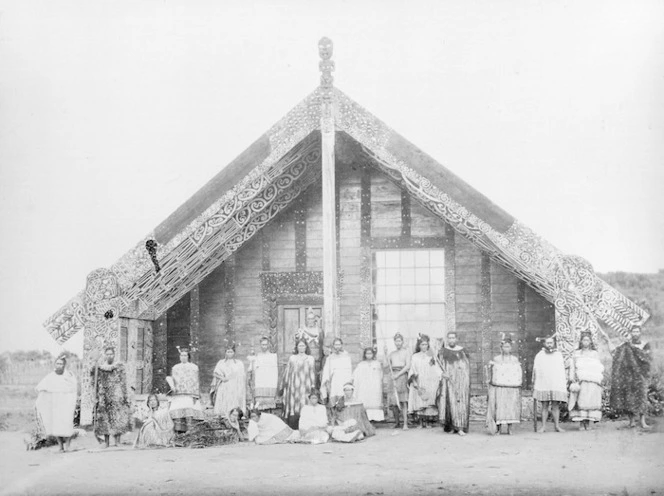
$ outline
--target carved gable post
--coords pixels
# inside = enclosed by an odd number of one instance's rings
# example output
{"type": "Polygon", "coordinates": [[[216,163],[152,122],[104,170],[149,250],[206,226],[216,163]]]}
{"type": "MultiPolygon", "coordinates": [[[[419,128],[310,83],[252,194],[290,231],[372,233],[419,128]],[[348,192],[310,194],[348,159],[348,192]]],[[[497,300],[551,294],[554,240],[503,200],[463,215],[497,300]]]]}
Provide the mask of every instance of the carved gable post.
{"type": "Polygon", "coordinates": [[[562,352],[567,368],[577,346],[582,332],[590,332],[595,343],[598,339],[598,334],[601,330],[595,315],[595,308],[600,298],[602,285],[589,262],[578,256],[562,255],[555,258],[554,287],[555,295],[554,299],[556,335],[558,349],[562,352]]]}
{"type": "Polygon", "coordinates": [[[118,342],[120,312],[125,305],[122,299],[122,289],[115,274],[108,269],[102,268],[93,271],[87,276],[86,287],[84,294],[84,347],[83,358],[84,366],[81,393],[81,425],[90,425],[93,421],[92,415],[95,401],[94,394],[94,377],[90,372],[105,346],[116,346],[118,342]]]}

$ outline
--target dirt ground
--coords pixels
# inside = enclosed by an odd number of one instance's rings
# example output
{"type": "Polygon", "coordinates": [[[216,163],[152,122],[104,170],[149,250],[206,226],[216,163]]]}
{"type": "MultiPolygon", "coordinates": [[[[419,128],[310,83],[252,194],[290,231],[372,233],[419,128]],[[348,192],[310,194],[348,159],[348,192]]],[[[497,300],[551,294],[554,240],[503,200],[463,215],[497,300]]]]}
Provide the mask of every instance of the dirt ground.
{"type": "MultiPolygon", "coordinates": [[[[23,443],[23,433],[0,432],[1,453],[0,494],[53,495],[167,494],[172,495],[196,494],[255,495],[281,494],[434,495],[653,495],[664,494],[664,425],[658,424],[651,432],[620,428],[624,423],[606,422],[596,430],[581,433],[568,423],[565,433],[533,433],[531,423],[521,424],[513,436],[488,436],[479,423],[471,425],[471,433],[464,437],[443,433],[442,429],[412,429],[406,432],[380,427],[376,436],[357,444],[293,445],[257,446],[247,443],[216,448],[190,449],[133,450],[128,444],[119,448],[101,449],[91,434],[72,442],[73,453],[57,454],[57,447],[27,452],[23,443]]],[[[130,443],[132,436],[126,435],[125,442],[130,443]]]]}

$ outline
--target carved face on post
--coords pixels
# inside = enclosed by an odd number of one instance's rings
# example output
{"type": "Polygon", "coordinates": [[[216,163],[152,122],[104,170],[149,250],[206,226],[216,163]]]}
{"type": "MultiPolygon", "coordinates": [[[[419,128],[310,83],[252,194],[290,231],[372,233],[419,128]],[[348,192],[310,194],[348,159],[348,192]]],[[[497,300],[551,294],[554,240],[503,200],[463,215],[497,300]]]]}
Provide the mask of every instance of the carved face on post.
{"type": "Polygon", "coordinates": [[[318,44],[319,50],[319,54],[320,58],[324,60],[328,60],[332,57],[333,53],[333,45],[332,40],[326,37],[322,37],[318,44]]]}
{"type": "Polygon", "coordinates": [[[308,328],[312,328],[317,327],[316,316],[316,314],[312,311],[314,310],[309,310],[308,312],[307,310],[306,321],[305,320],[307,329],[308,328]]]}

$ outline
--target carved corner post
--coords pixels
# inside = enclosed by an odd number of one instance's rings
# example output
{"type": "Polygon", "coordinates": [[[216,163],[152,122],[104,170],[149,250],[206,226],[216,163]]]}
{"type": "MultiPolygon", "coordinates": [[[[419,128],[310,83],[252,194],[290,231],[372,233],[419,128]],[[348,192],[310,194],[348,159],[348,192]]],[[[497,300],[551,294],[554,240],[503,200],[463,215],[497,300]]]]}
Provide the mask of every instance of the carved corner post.
{"type": "Polygon", "coordinates": [[[321,72],[320,86],[321,102],[321,120],[320,124],[321,134],[322,160],[322,201],[323,219],[324,315],[325,345],[329,346],[333,337],[339,337],[339,311],[338,288],[336,207],[335,168],[335,133],[333,83],[332,73],[336,66],[331,59],[333,51],[332,41],[324,36],[318,43],[320,59],[319,68],[321,72]]]}

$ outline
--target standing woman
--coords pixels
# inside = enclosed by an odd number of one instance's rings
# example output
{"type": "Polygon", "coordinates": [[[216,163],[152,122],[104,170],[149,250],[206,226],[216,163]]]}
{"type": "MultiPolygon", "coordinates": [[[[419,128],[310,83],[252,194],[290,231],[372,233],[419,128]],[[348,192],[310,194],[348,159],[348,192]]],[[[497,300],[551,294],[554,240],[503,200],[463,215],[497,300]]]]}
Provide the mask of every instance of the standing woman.
{"type": "Polygon", "coordinates": [[[310,354],[308,343],[305,339],[301,339],[296,342],[294,353],[290,358],[284,372],[282,383],[283,395],[283,406],[284,410],[283,415],[288,425],[293,429],[298,429],[300,411],[307,403],[307,397],[310,391],[315,385],[315,359],[310,354]]]}
{"type": "Polygon", "coordinates": [[[441,379],[442,371],[430,350],[430,338],[426,335],[420,335],[416,348],[416,353],[412,356],[410,370],[408,375],[411,386],[409,393],[408,409],[409,413],[416,413],[421,423],[421,428],[432,428],[438,416],[437,398],[441,379]]]}
{"type": "Polygon", "coordinates": [[[569,389],[570,393],[568,404],[571,419],[575,422],[580,422],[579,428],[588,429],[590,421],[597,422],[601,421],[602,393],[602,385],[604,367],[600,360],[599,355],[592,340],[590,332],[582,332],[579,347],[573,354],[569,371],[569,378],[571,382],[569,389]]]}
{"type": "Polygon", "coordinates": [[[383,402],[383,370],[382,363],[377,361],[373,347],[364,348],[363,359],[357,366],[353,374],[353,384],[355,388],[355,395],[357,399],[363,403],[370,421],[384,421],[383,402]]]}
{"type": "Polygon", "coordinates": [[[244,365],[241,360],[235,358],[235,344],[227,344],[225,352],[225,358],[219,361],[214,370],[212,383],[210,392],[215,414],[225,418],[227,418],[231,410],[237,407],[241,409],[243,413],[246,411],[246,377],[244,365]]]}
{"type": "Polygon", "coordinates": [[[488,388],[487,427],[491,434],[497,434],[501,432],[502,425],[506,425],[507,435],[511,435],[511,424],[520,423],[521,415],[521,390],[523,375],[522,368],[517,356],[512,355],[512,340],[509,336],[501,341],[501,354],[495,357],[489,362],[487,376],[489,381],[488,388]]]}
{"type": "Polygon", "coordinates": [[[174,423],[176,432],[185,432],[193,426],[193,420],[203,420],[204,417],[200,403],[199,370],[197,366],[190,362],[191,357],[189,349],[185,348],[179,348],[180,363],[173,366],[171,376],[167,377],[166,379],[172,391],[172,398],[170,408],[170,415],[174,423]]]}

